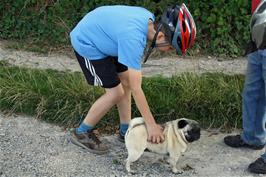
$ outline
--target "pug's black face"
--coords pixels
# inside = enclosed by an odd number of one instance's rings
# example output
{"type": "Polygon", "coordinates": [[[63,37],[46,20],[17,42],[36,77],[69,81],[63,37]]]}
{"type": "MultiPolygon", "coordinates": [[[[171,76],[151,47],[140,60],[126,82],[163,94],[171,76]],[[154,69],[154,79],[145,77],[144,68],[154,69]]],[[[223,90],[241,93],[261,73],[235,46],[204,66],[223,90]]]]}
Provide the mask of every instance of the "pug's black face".
{"type": "Polygon", "coordinates": [[[198,140],[200,137],[200,130],[201,130],[199,126],[197,125],[192,125],[190,130],[187,131],[185,135],[187,141],[191,143],[192,142],[198,140]]]}
{"type": "Polygon", "coordinates": [[[200,133],[201,129],[199,123],[193,120],[185,119],[181,119],[178,123],[178,127],[179,129],[183,129],[184,134],[187,141],[190,143],[199,139],[200,137],[200,133]]]}

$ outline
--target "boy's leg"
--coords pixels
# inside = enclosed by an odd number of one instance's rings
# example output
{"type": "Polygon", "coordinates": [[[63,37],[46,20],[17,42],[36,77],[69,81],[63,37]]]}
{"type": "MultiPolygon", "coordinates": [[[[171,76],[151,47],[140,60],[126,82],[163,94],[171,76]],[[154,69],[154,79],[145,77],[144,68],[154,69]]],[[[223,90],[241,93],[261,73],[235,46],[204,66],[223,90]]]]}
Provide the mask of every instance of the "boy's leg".
{"type": "Polygon", "coordinates": [[[103,59],[95,60],[90,60],[81,56],[75,51],[76,56],[85,77],[88,83],[88,84],[105,88],[105,94],[98,98],[93,105],[92,105],[83,122],[86,125],[90,127],[94,127],[105,114],[109,111],[111,107],[118,103],[119,100],[123,97],[124,93],[123,87],[117,73],[117,67],[114,61],[113,57],[107,57],[103,59]]]}
{"type": "MultiPolygon", "coordinates": [[[[83,122],[80,126],[83,126],[84,124],[89,125],[92,127],[96,125],[100,120],[110,109],[113,106],[118,102],[123,95],[123,91],[122,84],[119,84],[119,85],[113,88],[109,89],[105,89],[106,93],[96,100],[96,101],[92,106],[89,111],[83,122]]],[[[79,131],[74,130],[72,133],[71,141],[75,144],[84,148],[91,152],[98,154],[103,154],[107,152],[108,151],[108,147],[100,141],[93,131],[77,132],[79,131]]]]}
{"type": "Polygon", "coordinates": [[[128,78],[128,71],[124,71],[126,72],[119,73],[118,75],[120,79],[122,86],[123,86],[124,94],[120,101],[117,104],[120,120],[120,133],[123,137],[124,136],[127,130],[129,122],[131,119],[131,91],[128,84],[129,83],[128,78]]]}
{"type": "Polygon", "coordinates": [[[116,71],[116,67],[114,63],[112,58],[108,57],[103,59],[97,60],[90,60],[81,56],[76,52],[75,53],[77,58],[83,72],[87,81],[91,85],[100,86],[105,88],[105,94],[98,98],[95,102],[91,107],[83,122],[77,130],[72,132],[71,141],[75,144],[80,146],[92,152],[101,154],[107,152],[108,149],[106,145],[102,144],[101,142],[93,132],[92,129],[99,121],[110,109],[113,106],[118,103],[121,98],[123,97],[124,93],[123,87],[120,81],[116,71]]]}
{"type": "Polygon", "coordinates": [[[129,121],[131,120],[131,91],[129,85],[129,78],[128,67],[121,63],[120,64],[117,57],[113,57],[113,62],[116,68],[116,71],[118,75],[118,77],[122,85],[124,92],[124,94],[120,100],[117,104],[117,106],[119,114],[120,121],[119,132],[118,140],[122,142],[124,142],[124,136],[128,128],[129,121]]]}
{"type": "Polygon", "coordinates": [[[88,125],[95,126],[106,113],[120,100],[124,97],[124,91],[121,83],[119,85],[113,88],[105,89],[105,94],[103,95],[95,101],[95,102],[91,107],[83,122],[87,124],[88,125]]]}

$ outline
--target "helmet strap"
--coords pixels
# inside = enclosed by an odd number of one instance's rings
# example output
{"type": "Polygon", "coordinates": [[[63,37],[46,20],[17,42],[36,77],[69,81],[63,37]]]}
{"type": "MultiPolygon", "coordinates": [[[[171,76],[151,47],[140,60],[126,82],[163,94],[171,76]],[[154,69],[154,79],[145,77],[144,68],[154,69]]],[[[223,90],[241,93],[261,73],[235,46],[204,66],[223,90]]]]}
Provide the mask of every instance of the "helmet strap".
{"type": "Polygon", "coordinates": [[[154,36],[151,44],[144,59],[143,63],[147,63],[146,62],[148,59],[150,55],[156,44],[157,37],[159,33],[160,29],[161,31],[162,25],[163,24],[159,24],[158,29],[157,27],[156,32],[154,36]]]}

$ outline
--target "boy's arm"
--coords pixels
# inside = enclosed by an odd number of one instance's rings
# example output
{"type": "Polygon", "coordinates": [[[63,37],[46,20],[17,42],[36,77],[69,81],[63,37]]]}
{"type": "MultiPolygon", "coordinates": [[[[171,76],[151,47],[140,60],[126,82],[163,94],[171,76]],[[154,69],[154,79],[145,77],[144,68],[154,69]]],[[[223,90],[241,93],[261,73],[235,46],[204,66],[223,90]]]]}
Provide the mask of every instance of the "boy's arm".
{"type": "Polygon", "coordinates": [[[162,133],[162,129],[156,122],[151,112],[149,107],[145,96],[141,86],[142,80],[142,76],[141,71],[136,70],[128,68],[129,76],[129,82],[130,88],[132,92],[133,97],[138,108],[140,112],[146,123],[148,131],[148,140],[153,142],[154,143],[159,143],[163,141],[164,139],[164,137],[162,133]]]}

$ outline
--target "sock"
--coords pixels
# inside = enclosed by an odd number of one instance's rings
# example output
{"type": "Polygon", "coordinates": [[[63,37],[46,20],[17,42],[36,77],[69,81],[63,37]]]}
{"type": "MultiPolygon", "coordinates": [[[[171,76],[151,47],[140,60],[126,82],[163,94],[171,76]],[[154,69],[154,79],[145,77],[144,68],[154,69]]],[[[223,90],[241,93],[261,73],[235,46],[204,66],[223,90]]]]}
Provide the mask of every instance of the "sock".
{"type": "Polygon", "coordinates": [[[125,135],[128,128],[128,124],[124,123],[120,123],[120,131],[119,131],[122,136],[124,136],[125,135]]]}
{"type": "Polygon", "coordinates": [[[78,134],[90,132],[93,128],[94,126],[89,125],[84,123],[83,121],[77,129],[76,130],[77,135],[78,134]]]}

